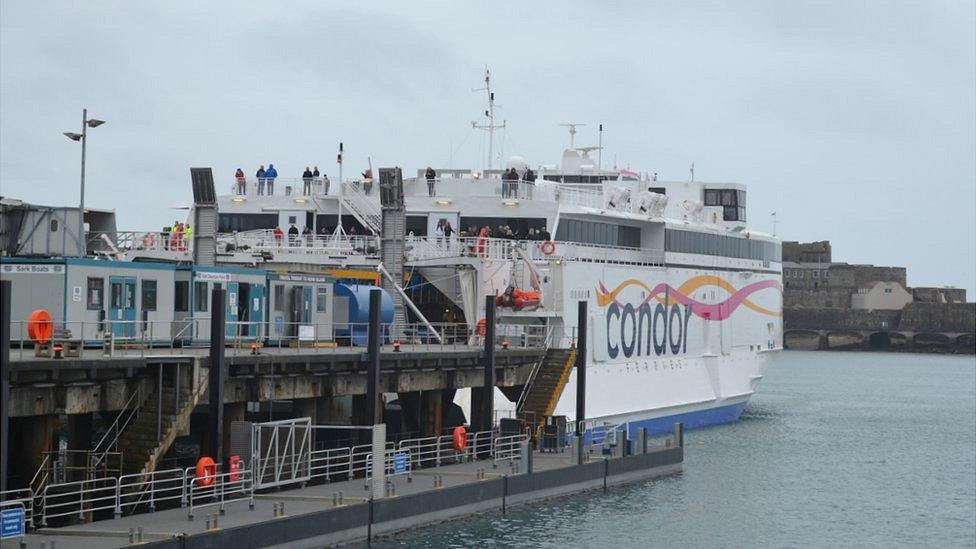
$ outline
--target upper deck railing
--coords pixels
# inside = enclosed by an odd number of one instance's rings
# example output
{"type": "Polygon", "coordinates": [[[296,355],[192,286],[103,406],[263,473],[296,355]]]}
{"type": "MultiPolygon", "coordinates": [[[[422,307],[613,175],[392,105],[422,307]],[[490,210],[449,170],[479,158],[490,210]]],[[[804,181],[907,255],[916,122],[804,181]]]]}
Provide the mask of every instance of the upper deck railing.
{"type": "Polygon", "coordinates": [[[554,242],[549,246],[543,246],[544,242],[536,240],[516,240],[492,238],[466,237],[408,236],[406,240],[407,260],[423,260],[464,257],[503,261],[516,259],[520,256],[515,250],[520,250],[522,255],[534,261],[550,260],[573,261],[588,261],[615,264],[629,264],[649,266],[659,266],[664,264],[664,250],[647,249],[571,242],[554,242]]]}

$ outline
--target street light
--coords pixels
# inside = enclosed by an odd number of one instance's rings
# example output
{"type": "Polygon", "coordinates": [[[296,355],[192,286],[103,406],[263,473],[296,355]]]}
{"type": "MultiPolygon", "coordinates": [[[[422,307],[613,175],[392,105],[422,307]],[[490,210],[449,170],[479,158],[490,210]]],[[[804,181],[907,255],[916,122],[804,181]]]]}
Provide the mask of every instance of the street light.
{"type": "Polygon", "coordinates": [[[63,132],[66,137],[76,142],[80,141],[82,146],[80,189],[79,223],[78,238],[79,250],[82,255],[87,255],[87,248],[85,240],[84,220],[85,202],[85,168],[87,133],[87,127],[95,128],[105,123],[105,121],[96,119],[89,119],[87,116],[87,109],[83,109],[83,115],[82,134],[71,132],[63,132]]]}

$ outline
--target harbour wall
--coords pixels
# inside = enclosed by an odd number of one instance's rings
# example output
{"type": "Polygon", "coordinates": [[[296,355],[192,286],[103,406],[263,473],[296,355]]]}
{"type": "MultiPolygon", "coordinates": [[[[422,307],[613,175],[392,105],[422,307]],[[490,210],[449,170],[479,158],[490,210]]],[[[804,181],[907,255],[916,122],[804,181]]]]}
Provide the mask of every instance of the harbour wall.
{"type": "Polygon", "coordinates": [[[784,309],[784,348],[800,350],[868,350],[976,354],[976,303],[933,303],[917,302],[907,304],[902,310],[867,310],[843,308],[822,308],[788,307],[784,309]]]}

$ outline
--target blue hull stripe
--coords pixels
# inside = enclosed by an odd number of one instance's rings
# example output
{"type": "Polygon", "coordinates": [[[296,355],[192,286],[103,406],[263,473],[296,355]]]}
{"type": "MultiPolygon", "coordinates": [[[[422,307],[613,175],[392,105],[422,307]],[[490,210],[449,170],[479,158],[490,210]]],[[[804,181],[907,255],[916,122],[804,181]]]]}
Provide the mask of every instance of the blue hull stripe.
{"type": "MultiPolygon", "coordinates": [[[[673,424],[681,421],[686,429],[691,429],[737,421],[746,406],[746,402],[736,404],[655,418],[633,420],[627,423],[630,438],[636,437],[637,429],[644,427],[647,431],[649,436],[673,432],[673,424]]],[[[585,442],[590,443],[593,433],[589,429],[584,435],[585,442]]]]}

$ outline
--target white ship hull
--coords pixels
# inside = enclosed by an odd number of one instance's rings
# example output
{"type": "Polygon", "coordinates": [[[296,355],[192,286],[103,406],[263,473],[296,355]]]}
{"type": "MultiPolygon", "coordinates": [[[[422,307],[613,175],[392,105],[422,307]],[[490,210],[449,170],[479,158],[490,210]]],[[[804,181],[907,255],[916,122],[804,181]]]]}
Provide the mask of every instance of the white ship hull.
{"type": "MultiPolygon", "coordinates": [[[[586,410],[587,430],[605,425],[626,426],[632,434],[642,426],[652,433],[669,432],[676,420],[691,428],[737,420],[782,344],[782,293],[778,269],[728,270],[668,267],[648,268],[580,263],[567,264],[562,272],[565,318],[569,326],[575,329],[576,301],[581,297],[588,301],[588,328],[586,410]]],[[[576,415],[576,373],[574,368],[554,412],[572,418],[576,415]]]]}

